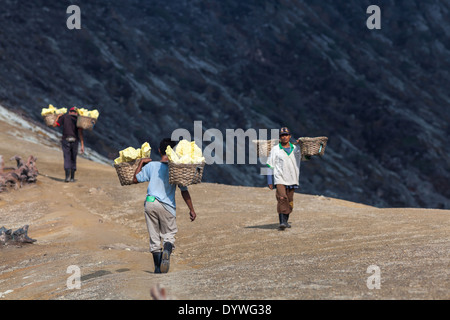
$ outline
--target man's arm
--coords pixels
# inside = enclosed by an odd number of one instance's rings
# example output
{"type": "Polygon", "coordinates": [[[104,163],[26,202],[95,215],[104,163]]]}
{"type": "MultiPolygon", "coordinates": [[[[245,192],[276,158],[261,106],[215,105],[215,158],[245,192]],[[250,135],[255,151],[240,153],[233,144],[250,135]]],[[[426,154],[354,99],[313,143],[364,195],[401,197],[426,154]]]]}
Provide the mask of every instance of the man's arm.
{"type": "Polygon", "coordinates": [[[267,175],[267,183],[270,190],[273,190],[273,170],[269,165],[267,169],[268,170],[267,175]]]}
{"type": "Polygon", "coordinates": [[[142,158],[134,174],[133,179],[133,183],[135,184],[139,183],[136,176],[142,169],[143,166],[151,161],[151,159],[149,158],[142,158]]]}
{"type": "Polygon", "coordinates": [[[81,144],[81,148],[80,153],[83,154],[84,152],[84,145],[83,130],[82,128],[78,128],[79,136],[81,144]]]}
{"type": "Polygon", "coordinates": [[[185,191],[181,191],[182,196],[184,200],[190,211],[190,213],[189,211],[191,221],[193,221],[196,219],[196,215],[192,202],[190,195],[188,190],[183,190],[185,191]]]}
{"type": "Polygon", "coordinates": [[[275,162],[276,154],[276,150],[277,146],[274,146],[271,150],[271,151],[267,160],[266,164],[268,172],[267,173],[267,184],[269,189],[272,190],[273,190],[274,186],[273,182],[273,173],[275,162]]]}
{"type": "Polygon", "coordinates": [[[58,122],[60,118],[63,114],[59,114],[55,120],[52,126],[55,127],[60,126],[60,123],[58,122]]]}

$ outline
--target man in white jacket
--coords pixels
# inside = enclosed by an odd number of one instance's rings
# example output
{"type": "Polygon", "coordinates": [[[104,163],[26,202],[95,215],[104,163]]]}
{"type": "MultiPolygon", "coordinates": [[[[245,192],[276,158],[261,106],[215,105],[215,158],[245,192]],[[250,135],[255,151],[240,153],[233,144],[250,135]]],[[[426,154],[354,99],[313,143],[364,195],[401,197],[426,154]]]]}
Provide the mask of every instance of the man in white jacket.
{"type": "Polygon", "coordinates": [[[277,208],[280,224],[280,230],[291,227],[288,222],[289,216],[293,209],[293,200],[294,192],[299,186],[300,165],[301,157],[301,153],[299,145],[294,145],[290,142],[291,134],[288,128],[284,127],[280,129],[280,143],[273,147],[268,158],[267,165],[273,172],[273,176],[269,174],[268,177],[268,187],[272,190],[275,185],[276,190],[277,208]]]}

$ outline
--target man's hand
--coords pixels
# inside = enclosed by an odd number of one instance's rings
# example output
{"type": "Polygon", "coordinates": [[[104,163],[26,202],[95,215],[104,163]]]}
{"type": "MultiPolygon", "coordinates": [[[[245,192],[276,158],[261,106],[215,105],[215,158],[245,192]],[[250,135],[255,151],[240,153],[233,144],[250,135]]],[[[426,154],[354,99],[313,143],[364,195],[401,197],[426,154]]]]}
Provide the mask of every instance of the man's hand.
{"type": "Polygon", "coordinates": [[[269,184],[268,187],[270,190],[273,190],[273,184],[269,184]]]}
{"type": "Polygon", "coordinates": [[[191,210],[190,210],[189,214],[190,216],[190,220],[193,221],[196,219],[196,215],[195,211],[191,210]]]}
{"type": "Polygon", "coordinates": [[[190,211],[189,212],[191,222],[195,220],[196,219],[196,215],[192,202],[190,195],[188,190],[183,190],[185,191],[181,191],[182,196],[184,200],[190,211]]]}
{"type": "Polygon", "coordinates": [[[138,184],[138,179],[137,181],[136,175],[141,171],[143,166],[144,166],[148,163],[152,161],[150,158],[142,158],[140,162],[139,163],[138,167],[137,167],[133,176],[133,182],[134,184],[138,184]]]}
{"type": "Polygon", "coordinates": [[[80,152],[80,154],[83,154],[85,150],[84,149],[84,145],[81,145],[80,152]]]}

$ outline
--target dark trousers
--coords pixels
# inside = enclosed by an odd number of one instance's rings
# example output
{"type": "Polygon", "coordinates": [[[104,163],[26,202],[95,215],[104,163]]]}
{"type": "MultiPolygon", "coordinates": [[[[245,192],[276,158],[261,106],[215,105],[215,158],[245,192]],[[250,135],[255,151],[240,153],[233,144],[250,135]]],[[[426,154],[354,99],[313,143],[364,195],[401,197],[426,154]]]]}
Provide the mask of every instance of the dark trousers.
{"type": "Polygon", "coordinates": [[[284,185],[276,185],[277,212],[280,213],[285,214],[289,214],[292,212],[293,208],[293,203],[294,189],[290,188],[288,188],[284,185]]]}
{"type": "Polygon", "coordinates": [[[75,142],[69,142],[65,140],[62,140],[62,148],[64,159],[64,169],[67,170],[76,170],[76,160],[78,152],[78,147],[79,143],[77,139],[75,142]]]}

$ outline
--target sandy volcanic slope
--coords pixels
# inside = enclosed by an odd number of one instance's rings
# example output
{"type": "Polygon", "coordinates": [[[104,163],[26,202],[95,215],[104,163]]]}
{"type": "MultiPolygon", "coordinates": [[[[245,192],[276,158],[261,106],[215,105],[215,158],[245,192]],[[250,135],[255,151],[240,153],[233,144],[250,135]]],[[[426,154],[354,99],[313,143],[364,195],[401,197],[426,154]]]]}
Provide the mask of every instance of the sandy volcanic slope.
{"type": "Polygon", "coordinates": [[[0,225],[13,229],[29,224],[29,236],[38,240],[33,245],[7,246],[0,249],[0,299],[150,299],[149,289],[158,283],[166,288],[171,299],[449,299],[450,212],[446,210],[416,209],[381,209],[321,196],[296,194],[294,212],[291,217],[292,228],[282,232],[278,231],[274,192],[264,188],[237,187],[214,184],[202,184],[189,187],[199,219],[191,223],[181,196],[177,193],[179,231],[170,271],[163,275],[153,274],[153,265],[143,213],[143,204],[146,188],[144,184],[122,187],[112,166],[80,158],[76,183],[63,183],[62,154],[57,143],[42,132],[0,120],[0,155],[4,156],[6,166],[14,166],[9,158],[17,154],[25,158],[32,154],[38,157],[37,166],[41,173],[36,184],[24,186],[21,190],[0,193],[0,225]],[[68,289],[66,283],[70,274],[65,272],[71,264],[81,268],[81,289],[68,289]],[[369,265],[377,265],[381,272],[381,289],[368,289],[367,283],[369,265]]]}

